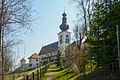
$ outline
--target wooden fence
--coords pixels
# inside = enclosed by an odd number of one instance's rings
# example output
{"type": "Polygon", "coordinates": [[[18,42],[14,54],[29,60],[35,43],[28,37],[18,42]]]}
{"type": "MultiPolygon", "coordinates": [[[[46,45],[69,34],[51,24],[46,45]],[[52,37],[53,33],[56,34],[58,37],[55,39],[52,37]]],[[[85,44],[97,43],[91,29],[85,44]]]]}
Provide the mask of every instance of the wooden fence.
{"type": "Polygon", "coordinates": [[[42,79],[42,77],[45,73],[49,67],[52,63],[50,63],[46,65],[36,69],[28,73],[27,74],[16,79],[14,80],[38,80],[42,79]]]}

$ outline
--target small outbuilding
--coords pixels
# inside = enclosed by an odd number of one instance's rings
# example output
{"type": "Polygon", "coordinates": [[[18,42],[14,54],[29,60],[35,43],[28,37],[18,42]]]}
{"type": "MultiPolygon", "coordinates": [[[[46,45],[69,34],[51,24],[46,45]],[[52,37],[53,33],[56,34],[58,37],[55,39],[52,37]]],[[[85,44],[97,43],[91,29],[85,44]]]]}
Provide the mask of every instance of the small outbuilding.
{"type": "Polygon", "coordinates": [[[27,59],[29,59],[29,67],[36,67],[41,66],[42,62],[42,58],[36,53],[35,53],[27,59]]]}
{"type": "Polygon", "coordinates": [[[21,62],[21,65],[26,64],[26,61],[23,57],[20,62],[21,62]]]}

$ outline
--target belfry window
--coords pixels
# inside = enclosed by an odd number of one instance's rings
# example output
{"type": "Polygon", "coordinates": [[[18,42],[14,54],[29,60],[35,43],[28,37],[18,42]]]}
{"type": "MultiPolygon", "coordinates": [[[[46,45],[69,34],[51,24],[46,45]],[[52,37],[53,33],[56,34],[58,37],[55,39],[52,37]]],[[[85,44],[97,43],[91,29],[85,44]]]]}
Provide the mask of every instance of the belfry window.
{"type": "Polygon", "coordinates": [[[62,36],[60,36],[60,45],[62,42],[62,36]]]}
{"type": "Polygon", "coordinates": [[[70,43],[70,41],[68,35],[66,35],[66,43],[70,43]]]}

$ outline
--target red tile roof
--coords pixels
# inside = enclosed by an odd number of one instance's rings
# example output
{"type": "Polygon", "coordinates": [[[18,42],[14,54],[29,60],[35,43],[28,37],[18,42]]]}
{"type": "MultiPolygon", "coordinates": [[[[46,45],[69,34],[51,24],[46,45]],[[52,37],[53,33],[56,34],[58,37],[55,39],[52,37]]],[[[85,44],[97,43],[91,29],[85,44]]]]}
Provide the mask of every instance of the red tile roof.
{"type": "Polygon", "coordinates": [[[33,55],[28,58],[29,59],[41,59],[41,57],[36,53],[33,54],[33,55]]]}
{"type": "Polygon", "coordinates": [[[22,61],[26,61],[23,57],[21,60],[22,61]]]}

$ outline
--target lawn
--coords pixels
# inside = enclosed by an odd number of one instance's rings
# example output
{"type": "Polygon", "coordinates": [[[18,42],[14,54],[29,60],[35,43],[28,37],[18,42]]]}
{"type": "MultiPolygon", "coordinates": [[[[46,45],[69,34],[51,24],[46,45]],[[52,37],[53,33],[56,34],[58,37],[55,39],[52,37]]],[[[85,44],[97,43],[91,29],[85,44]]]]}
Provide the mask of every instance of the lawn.
{"type": "Polygon", "coordinates": [[[13,80],[21,76],[25,75],[31,71],[27,71],[25,72],[15,73],[11,73],[4,76],[4,79],[7,80],[13,80]]]}
{"type": "Polygon", "coordinates": [[[120,71],[111,72],[108,70],[104,71],[106,70],[97,70],[90,73],[90,72],[83,75],[84,74],[76,74],[71,70],[73,69],[68,68],[66,69],[58,67],[57,67],[54,65],[52,65],[48,70],[46,74],[45,72],[44,78],[41,80],[120,80],[120,73],[119,75],[120,71]]]}
{"type": "Polygon", "coordinates": [[[46,71],[48,72],[44,75],[44,79],[41,80],[68,80],[75,76],[76,74],[72,72],[70,68],[66,69],[58,67],[55,66],[57,65],[53,65],[46,71]]]}
{"type": "MultiPolygon", "coordinates": [[[[120,71],[111,72],[108,70],[104,71],[106,70],[100,70],[102,69],[94,71],[90,73],[90,72],[83,75],[84,74],[77,74],[72,71],[72,69],[68,68],[67,69],[59,67],[58,67],[54,64],[55,65],[51,65],[50,67],[44,75],[42,75],[42,79],[39,80],[119,80],[120,78],[120,73],[119,75],[120,71]]],[[[5,80],[12,80],[24,75],[25,75],[30,72],[32,71],[28,71],[26,72],[18,73],[6,75],[5,78],[5,80]]],[[[36,76],[36,71],[35,74],[36,76]]]]}
{"type": "MultiPolygon", "coordinates": [[[[9,73],[9,74],[4,75],[4,78],[5,80],[13,80],[16,79],[19,77],[26,75],[28,73],[32,71],[33,71],[33,70],[30,70],[30,71],[26,71],[26,72],[20,72],[20,73],[9,73]]],[[[38,68],[36,68],[37,70],[38,68]]],[[[36,74],[36,71],[35,74],[36,74]]],[[[34,70],[35,70],[35,69],[34,70]]]]}

